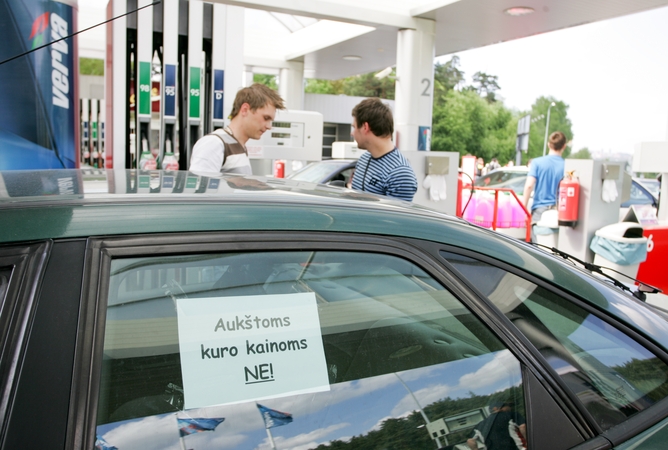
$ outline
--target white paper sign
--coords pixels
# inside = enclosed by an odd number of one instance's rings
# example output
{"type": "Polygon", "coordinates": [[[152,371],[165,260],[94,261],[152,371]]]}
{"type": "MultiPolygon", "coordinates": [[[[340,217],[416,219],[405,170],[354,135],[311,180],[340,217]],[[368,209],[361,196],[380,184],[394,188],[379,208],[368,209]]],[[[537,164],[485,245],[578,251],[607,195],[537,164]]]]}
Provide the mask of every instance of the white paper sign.
{"type": "Polygon", "coordinates": [[[280,295],[177,299],[179,343],[186,409],[233,403],[330,390],[316,301],[314,292],[280,295]]]}

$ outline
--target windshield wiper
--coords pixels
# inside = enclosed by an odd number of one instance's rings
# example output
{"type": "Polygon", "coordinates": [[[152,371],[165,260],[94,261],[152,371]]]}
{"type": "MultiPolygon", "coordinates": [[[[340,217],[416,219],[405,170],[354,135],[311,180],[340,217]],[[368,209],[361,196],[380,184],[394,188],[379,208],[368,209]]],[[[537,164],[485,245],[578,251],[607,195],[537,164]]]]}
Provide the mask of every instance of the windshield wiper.
{"type": "Polygon", "coordinates": [[[660,293],[664,291],[616,270],[584,261],[559,249],[541,244],[535,243],[531,243],[532,245],[550,250],[553,253],[565,259],[578,263],[587,270],[599,274],[608,279],[618,288],[631,294],[638,299],[642,301],[646,301],[646,294],[660,293]],[[621,275],[633,281],[638,284],[638,289],[634,291],[625,284],[601,270],[605,269],[621,275]]]}

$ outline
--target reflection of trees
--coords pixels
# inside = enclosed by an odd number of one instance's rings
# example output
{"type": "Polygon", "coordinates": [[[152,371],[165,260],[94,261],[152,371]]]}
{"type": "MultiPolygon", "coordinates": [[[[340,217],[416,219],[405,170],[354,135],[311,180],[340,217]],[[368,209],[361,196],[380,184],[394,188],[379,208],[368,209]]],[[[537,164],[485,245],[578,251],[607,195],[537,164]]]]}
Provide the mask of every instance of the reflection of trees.
{"type": "MultiPolygon", "coordinates": [[[[434,443],[427,431],[424,420],[418,410],[403,418],[390,418],[382,422],[379,429],[371,431],[364,435],[355,436],[348,442],[335,440],[328,444],[321,444],[314,450],[332,450],[341,449],[351,450],[389,449],[398,450],[405,449],[415,449],[434,450],[434,443]]],[[[475,409],[487,406],[493,401],[515,401],[516,404],[514,410],[525,416],[522,387],[513,387],[501,392],[486,396],[480,396],[470,392],[469,397],[453,399],[449,397],[433,403],[425,407],[424,411],[431,420],[436,420],[453,416],[475,409]]],[[[464,442],[470,433],[471,427],[448,435],[448,440],[450,445],[464,442]]]]}
{"type": "Polygon", "coordinates": [[[621,366],[612,367],[612,368],[642,392],[646,394],[648,398],[656,402],[664,398],[668,397],[668,383],[666,379],[666,365],[657,358],[640,360],[635,358],[621,366]]]}

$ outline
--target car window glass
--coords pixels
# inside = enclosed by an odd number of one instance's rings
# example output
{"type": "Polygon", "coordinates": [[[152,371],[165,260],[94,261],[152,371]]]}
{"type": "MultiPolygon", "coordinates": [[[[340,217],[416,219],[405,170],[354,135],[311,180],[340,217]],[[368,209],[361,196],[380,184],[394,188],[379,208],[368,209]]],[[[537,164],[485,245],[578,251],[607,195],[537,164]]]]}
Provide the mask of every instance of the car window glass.
{"type": "Polygon", "coordinates": [[[348,443],[353,435],[362,448],[375,448],[388,441],[398,448],[432,448],[485,439],[488,429],[476,426],[489,417],[501,417],[505,440],[520,436],[524,428],[524,404],[519,361],[455,297],[418,266],[395,256],[357,252],[311,251],[209,254],[121,259],[112,260],[96,431],[100,441],[121,448],[244,448],[269,448],[273,439],[276,448],[315,448],[348,443]],[[222,334],[218,344],[198,346],[190,353],[192,335],[222,334]],[[188,311],[203,304],[196,319],[208,324],[198,328],[188,311]],[[260,396],[255,389],[267,389],[260,396]]]}
{"type": "Polygon", "coordinates": [[[0,312],[2,309],[2,305],[4,305],[5,299],[9,285],[9,282],[12,271],[12,267],[0,267],[0,312]]]}
{"type": "Polygon", "coordinates": [[[640,204],[652,204],[653,200],[650,195],[637,185],[634,183],[632,183],[630,196],[629,205],[640,204]]]}
{"type": "Polygon", "coordinates": [[[569,387],[604,430],[618,424],[627,418],[668,396],[668,367],[659,358],[630,337],[579,306],[531,282],[492,265],[467,257],[443,251],[443,256],[459,270],[468,280],[475,280],[476,287],[495,304],[534,345],[564,382],[569,387]]]}

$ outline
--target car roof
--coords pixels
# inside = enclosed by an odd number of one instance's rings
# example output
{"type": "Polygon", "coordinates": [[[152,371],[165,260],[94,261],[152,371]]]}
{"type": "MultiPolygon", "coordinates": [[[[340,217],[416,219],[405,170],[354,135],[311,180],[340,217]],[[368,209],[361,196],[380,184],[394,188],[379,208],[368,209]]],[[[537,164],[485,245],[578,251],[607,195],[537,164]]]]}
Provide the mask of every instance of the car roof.
{"type": "Polygon", "coordinates": [[[0,172],[0,242],[13,242],[39,239],[139,233],[260,229],[291,229],[318,230],[331,228],[330,222],[336,218],[335,211],[352,211],[350,225],[344,226],[345,220],[336,221],[339,231],[361,231],[365,227],[354,216],[383,216],[400,212],[406,217],[430,217],[467,223],[462,220],[415,204],[362,192],[307,182],[241,175],[197,174],[190,172],[139,171],[133,170],[44,170],[0,172]],[[296,216],[285,216],[282,211],[292,210],[296,216]],[[328,211],[329,215],[318,212],[313,207],[328,211]]]}
{"type": "MultiPolygon", "coordinates": [[[[158,233],[247,232],[331,232],[418,239],[478,253],[524,270],[558,286],[567,286],[589,303],[606,310],[628,322],[633,322],[624,311],[625,297],[596,282],[592,277],[563,263],[547,253],[520,241],[474,225],[462,219],[407,202],[325,185],[280,179],[234,175],[199,175],[188,172],[136,171],[98,171],[94,174],[76,170],[53,170],[55,171],[0,172],[0,245],[49,239],[103,237],[130,235],[137,237],[158,233]]],[[[655,330],[645,330],[651,334],[663,332],[655,330]]]]}

